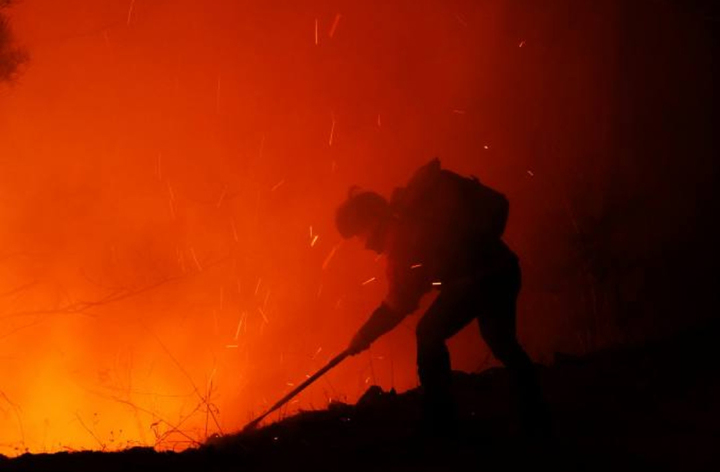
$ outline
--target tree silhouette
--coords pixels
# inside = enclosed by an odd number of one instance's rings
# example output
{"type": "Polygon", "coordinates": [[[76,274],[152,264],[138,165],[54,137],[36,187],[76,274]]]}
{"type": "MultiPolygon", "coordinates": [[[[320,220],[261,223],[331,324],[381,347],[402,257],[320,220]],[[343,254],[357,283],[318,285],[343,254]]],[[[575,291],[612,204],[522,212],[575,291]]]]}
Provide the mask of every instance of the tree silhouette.
{"type": "Polygon", "coordinates": [[[19,65],[25,61],[27,57],[25,52],[14,44],[12,34],[6,17],[3,10],[11,4],[13,0],[0,0],[0,82],[11,81],[17,72],[19,65]]]}

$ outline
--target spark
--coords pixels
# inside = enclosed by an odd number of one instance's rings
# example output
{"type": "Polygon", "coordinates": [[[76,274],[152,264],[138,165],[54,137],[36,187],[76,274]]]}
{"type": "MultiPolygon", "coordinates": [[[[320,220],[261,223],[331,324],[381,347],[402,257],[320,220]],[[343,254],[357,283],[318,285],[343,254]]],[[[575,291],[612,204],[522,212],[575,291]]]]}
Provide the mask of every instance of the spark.
{"type": "Polygon", "coordinates": [[[230,349],[237,348],[240,346],[237,344],[229,344],[225,346],[227,347],[226,348],[230,349]]]}
{"type": "Polygon", "coordinates": [[[227,194],[228,187],[227,183],[224,187],[222,192],[216,204],[216,208],[220,208],[227,194]]]}
{"type": "Polygon", "coordinates": [[[365,380],[365,384],[368,384],[370,382],[371,378],[372,377],[367,377],[365,380]]]}
{"type": "Polygon", "coordinates": [[[169,206],[171,215],[171,219],[175,220],[176,218],[176,214],[174,202],[175,200],[175,196],[172,187],[168,181],[167,186],[169,197],[168,202],[169,200],[169,206]]]}
{"type": "Polygon", "coordinates": [[[318,19],[316,18],[314,22],[314,34],[315,44],[317,47],[318,43],[318,19]]]}
{"type": "Polygon", "coordinates": [[[185,273],[186,271],[185,261],[184,256],[179,246],[176,247],[176,251],[178,258],[178,263],[180,267],[182,272],[185,273]]]}
{"type": "Polygon", "coordinates": [[[339,244],[334,245],[330,252],[323,262],[322,267],[323,270],[325,270],[329,264],[331,260],[335,254],[337,250],[341,243],[337,243],[339,244]]]}
{"type": "Polygon", "coordinates": [[[273,192],[276,190],[285,183],[285,179],[281,179],[280,181],[271,188],[271,192],[273,192]]]}
{"type": "Polygon", "coordinates": [[[322,347],[319,347],[314,354],[311,359],[315,359],[320,353],[322,351],[322,347]]]}
{"type": "MultiPolygon", "coordinates": [[[[294,387],[295,385],[294,383],[290,382],[286,382],[286,386],[287,385],[291,387],[294,387]]],[[[273,438],[276,440],[277,440],[277,438],[273,438]]]]}
{"type": "Polygon", "coordinates": [[[190,251],[198,271],[202,272],[202,267],[200,264],[194,249],[191,246],[190,251]]]}
{"type": "Polygon", "coordinates": [[[527,170],[527,174],[531,176],[532,177],[534,177],[534,173],[530,170],[527,170]]]}
{"type": "Polygon", "coordinates": [[[319,237],[319,235],[315,235],[312,240],[310,246],[313,247],[316,243],[319,237]]]}
{"type": "Polygon", "coordinates": [[[418,263],[413,265],[412,264],[411,269],[416,269],[422,267],[422,264],[420,263],[418,263]]]}
{"type": "Polygon", "coordinates": [[[219,74],[217,79],[216,94],[216,113],[219,113],[220,102],[221,82],[221,78],[219,74]]]}
{"type": "Polygon", "coordinates": [[[368,284],[376,280],[376,277],[373,277],[369,279],[362,283],[363,286],[368,284]]]}
{"type": "Polygon", "coordinates": [[[162,152],[160,152],[157,157],[156,164],[156,175],[158,180],[161,181],[162,179],[162,152]]]}
{"type": "Polygon", "coordinates": [[[264,134],[261,138],[261,141],[259,151],[259,156],[258,154],[259,159],[262,159],[262,157],[264,149],[265,141],[265,136],[264,134]]]}
{"type": "MultiPolygon", "coordinates": [[[[231,218],[230,222],[234,240],[236,243],[239,242],[239,239],[236,227],[234,220],[234,218],[231,218]]],[[[239,285],[239,279],[238,281],[238,287],[239,285]]]]}
{"type": "Polygon", "coordinates": [[[460,109],[453,109],[453,113],[463,115],[465,114],[465,111],[460,109]]]}
{"type": "Polygon", "coordinates": [[[272,291],[268,290],[265,297],[263,304],[263,308],[265,309],[267,305],[271,292],[272,291]]]}
{"type": "Polygon", "coordinates": [[[238,322],[238,323],[235,334],[234,339],[236,341],[238,340],[241,328],[244,326],[245,321],[247,314],[247,313],[243,311],[238,322]]]}
{"type": "Polygon", "coordinates": [[[335,125],[336,123],[334,117],[334,116],[330,119],[332,119],[331,129],[330,133],[329,142],[329,146],[332,146],[334,134],[335,125]]]}
{"type": "Polygon", "coordinates": [[[262,308],[258,307],[258,311],[259,311],[263,319],[266,324],[269,324],[269,321],[265,313],[262,308]]]}
{"type": "Polygon", "coordinates": [[[130,3],[128,11],[126,26],[129,26],[131,21],[132,16],[135,2],[135,0],[131,0],[130,3]]]}
{"type": "Polygon", "coordinates": [[[255,291],[255,295],[257,295],[261,284],[262,279],[260,277],[256,285],[255,291]]]}
{"type": "Polygon", "coordinates": [[[485,145],[482,147],[486,150],[489,150],[489,145],[485,145]]]}
{"type": "Polygon", "coordinates": [[[342,16],[339,12],[335,17],[333,23],[329,32],[329,37],[331,38],[333,37],[338,25],[340,20],[342,16]]]}
{"type": "Polygon", "coordinates": [[[526,43],[526,41],[525,40],[521,40],[518,46],[520,48],[522,48],[526,43]]]}
{"type": "Polygon", "coordinates": [[[442,282],[432,282],[432,285],[435,286],[441,286],[442,284],[442,282]]]}
{"type": "Polygon", "coordinates": [[[381,127],[381,115],[382,114],[378,113],[377,118],[377,126],[380,127],[381,127]]]}

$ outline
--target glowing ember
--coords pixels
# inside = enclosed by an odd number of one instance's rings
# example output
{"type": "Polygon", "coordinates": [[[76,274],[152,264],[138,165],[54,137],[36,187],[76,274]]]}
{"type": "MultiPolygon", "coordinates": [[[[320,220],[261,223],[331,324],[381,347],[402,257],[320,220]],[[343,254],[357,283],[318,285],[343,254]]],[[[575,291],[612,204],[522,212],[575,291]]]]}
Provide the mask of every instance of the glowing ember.
{"type": "Polygon", "coordinates": [[[376,279],[376,277],[373,277],[369,279],[362,283],[362,285],[367,285],[375,281],[376,279]]]}
{"type": "Polygon", "coordinates": [[[333,21],[332,25],[329,31],[329,36],[331,39],[334,35],[340,21],[342,15],[339,12],[335,17],[333,21]]]}
{"type": "Polygon", "coordinates": [[[129,6],[127,16],[126,25],[129,26],[131,21],[134,7],[135,1],[136,0],[131,0],[129,6]]]}
{"type": "Polygon", "coordinates": [[[282,186],[285,182],[285,181],[286,180],[282,179],[271,188],[271,192],[273,192],[275,191],[282,186]]]}

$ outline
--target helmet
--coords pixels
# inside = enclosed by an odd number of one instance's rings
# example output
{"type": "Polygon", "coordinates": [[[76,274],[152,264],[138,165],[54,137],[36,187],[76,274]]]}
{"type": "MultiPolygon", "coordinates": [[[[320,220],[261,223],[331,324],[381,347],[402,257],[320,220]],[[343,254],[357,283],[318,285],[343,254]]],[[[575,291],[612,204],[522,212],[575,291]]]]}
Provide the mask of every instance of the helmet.
{"type": "Polygon", "coordinates": [[[344,203],[337,209],[336,216],[336,226],[342,237],[347,239],[360,234],[374,226],[379,221],[386,217],[390,212],[389,204],[387,200],[378,193],[370,191],[362,191],[357,187],[352,187],[348,193],[348,197],[344,203]]]}

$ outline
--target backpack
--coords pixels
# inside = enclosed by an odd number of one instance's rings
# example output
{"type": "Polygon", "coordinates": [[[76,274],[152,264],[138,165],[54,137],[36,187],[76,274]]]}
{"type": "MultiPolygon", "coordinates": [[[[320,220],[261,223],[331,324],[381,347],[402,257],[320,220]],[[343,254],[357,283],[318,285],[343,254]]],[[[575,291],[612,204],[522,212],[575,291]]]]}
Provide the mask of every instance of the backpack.
{"type": "Polygon", "coordinates": [[[390,202],[392,210],[398,218],[423,222],[443,234],[447,234],[449,239],[456,242],[467,241],[490,241],[500,239],[504,232],[509,214],[509,201],[503,194],[481,183],[475,176],[465,177],[451,171],[441,168],[440,160],[437,157],[417,170],[404,188],[395,189],[390,202]]]}

